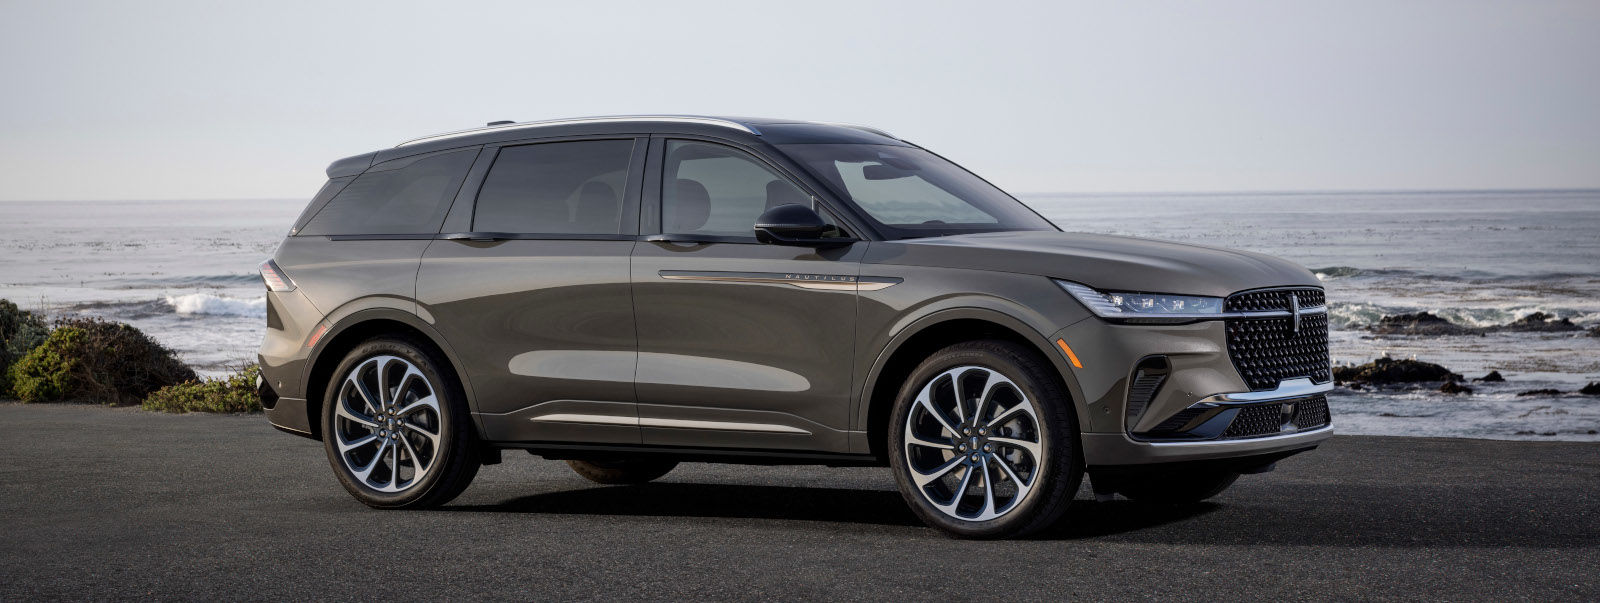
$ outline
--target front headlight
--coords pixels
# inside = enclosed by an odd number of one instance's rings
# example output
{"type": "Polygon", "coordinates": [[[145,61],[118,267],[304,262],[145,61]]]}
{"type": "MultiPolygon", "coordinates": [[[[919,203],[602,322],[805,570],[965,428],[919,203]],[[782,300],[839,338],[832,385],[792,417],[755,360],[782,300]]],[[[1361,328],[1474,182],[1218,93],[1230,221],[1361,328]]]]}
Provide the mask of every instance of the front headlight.
{"type": "Polygon", "coordinates": [[[1223,309],[1223,299],[1218,297],[1194,296],[1149,293],[1100,291],[1075,282],[1056,280],[1059,285],[1101,318],[1112,318],[1199,319],[1220,317],[1223,309]]]}

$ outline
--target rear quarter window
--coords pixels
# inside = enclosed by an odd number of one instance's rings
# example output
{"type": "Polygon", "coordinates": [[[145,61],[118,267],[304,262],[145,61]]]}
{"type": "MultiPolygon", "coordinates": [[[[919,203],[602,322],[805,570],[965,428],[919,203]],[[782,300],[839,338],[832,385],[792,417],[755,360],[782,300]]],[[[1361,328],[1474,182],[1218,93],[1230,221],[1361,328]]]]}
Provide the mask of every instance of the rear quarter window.
{"type": "Polygon", "coordinates": [[[386,235],[437,233],[450,204],[478,153],[477,147],[427,156],[386,169],[381,164],[354,179],[324,206],[297,234],[302,235],[386,235]]]}

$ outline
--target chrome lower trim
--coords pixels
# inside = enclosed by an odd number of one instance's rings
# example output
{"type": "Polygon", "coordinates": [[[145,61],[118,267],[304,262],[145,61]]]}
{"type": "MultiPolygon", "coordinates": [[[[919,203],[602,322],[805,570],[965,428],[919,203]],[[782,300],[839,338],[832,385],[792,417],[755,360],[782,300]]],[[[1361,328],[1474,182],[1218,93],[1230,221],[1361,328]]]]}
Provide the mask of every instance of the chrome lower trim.
{"type": "Polygon", "coordinates": [[[1236,404],[1246,404],[1304,397],[1328,392],[1334,390],[1334,384],[1330,382],[1318,384],[1306,377],[1281,381],[1278,387],[1272,390],[1213,394],[1193,404],[1188,408],[1236,404]]]}
{"type": "Polygon", "coordinates": [[[571,423],[594,425],[621,425],[643,427],[710,430],[779,433],[788,433],[804,435],[812,435],[810,431],[792,426],[775,424],[656,418],[642,418],[634,416],[604,415],[576,413],[557,413],[532,417],[527,420],[536,422],[571,423]]]}
{"type": "Polygon", "coordinates": [[[1175,441],[1141,441],[1142,444],[1160,447],[1193,447],[1216,446],[1234,446],[1243,443],[1271,445],[1277,441],[1323,435],[1331,435],[1334,427],[1330,424],[1320,428],[1267,436],[1219,440],[1175,441]]]}
{"type": "Polygon", "coordinates": [[[642,418],[638,420],[641,427],[675,428],[686,429],[701,429],[727,431],[767,432],[774,433],[788,433],[810,435],[810,431],[791,426],[774,424],[674,419],[654,418],[642,418]]]}

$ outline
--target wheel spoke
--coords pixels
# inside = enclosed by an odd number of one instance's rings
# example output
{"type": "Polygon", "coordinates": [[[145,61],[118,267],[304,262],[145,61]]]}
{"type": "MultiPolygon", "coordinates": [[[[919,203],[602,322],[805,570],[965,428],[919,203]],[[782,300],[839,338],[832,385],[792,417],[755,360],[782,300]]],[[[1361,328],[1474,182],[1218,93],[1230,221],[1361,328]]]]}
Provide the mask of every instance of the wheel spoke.
{"type": "Polygon", "coordinates": [[[959,369],[950,372],[955,400],[955,407],[960,422],[964,423],[968,420],[965,411],[965,407],[966,393],[962,378],[965,371],[959,369]]]}
{"type": "Polygon", "coordinates": [[[945,450],[954,450],[956,446],[953,441],[937,441],[924,438],[912,432],[908,428],[906,436],[906,443],[910,445],[915,445],[930,448],[945,450]]]}
{"type": "Polygon", "coordinates": [[[1015,385],[1003,376],[996,373],[990,373],[989,378],[978,400],[974,416],[978,423],[985,425],[994,425],[993,421],[984,420],[986,413],[993,402],[993,398],[1001,386],[1006,386],[1015,389],[1015,385]]]}
{"type": "Polygon", "coordinates": [[[389,448],[391,449],[391,460],[389,485],[391,489],[395,488],[398,484],[399,477],[400,457],[399,459],[400,447],[391,444],[389,448]]]}
{"type": "Polygon", "coordinates": [[[929,483],[942,478],[956,468],[962,465],[963,456],[956,456],[938,467],[935,468],[929,472],[923,472],[913,467],[908,467],[911,471],[914,482],[920,488],[925,486],[929,483]]]}
{"type": "Polygon", "coordinates": [[[935,505],[948,514],[955,516],[957,508],[965,495],[971,483],[974,471],[970,465],[965,472],[950,501],[943,504],[935,503],[935,505]]]}
{"type": "Polygon", "coordinates": [[[1014,438],[998,437],[990,437],[988,441],[998,445],[1009,446],[1022,449],[1028,452],[1037,464],[1041,449],[1039,443],[1014,438]]]}
{"type": "Polygon", "coordinates": [[[375,399],[372,394],[360,380],[359,376],[360,372],[359,367],[346,378],[346,383],[357,392],[367,407],[371,414],[376,414],[381,407],[381,401],[375,399]]]}
{"type": "Polygon", "coordinates": [[[994,483],[989,468],[989,460],[987,456],[983,458],[980,467],[981,467],[984,490],[984,506],[979,512],[979,519],[987,519],[995,516],[994,483]]]}
{"type": "Polygon", "coordinates": [[[1031,419],[1034,417],[1031,406],[1024,401],[1003,411],[992,420],[988,422],[988,426],[997,428],[1014,419],[1019,414],[1025,415],[1031,419]]]}
{"type": "Polygon", "coordinates": [[[383,458],[383,456],[389,447],[389,440],[383,438],[383,440],[371,461],[364,466],[353,470],[353,472],[358,479],[364,483],[368,482],[371,474],[383,458]]]}
{"type": "Polygon", "coordinates": [[[357,415],[350,411],[346,402],[342,399],[335,403],[335,412],[338,417],[372,429],[377,429],[381,427],[378,423],[371,419],[357,415]]]}
{"type": "MultiPolygon", "coordinates": [[[[403,445],[408,455],[415,470],[413,481],[426,472],[427,468],[422,465],[420,457],[410,442],[409,437],[402,435],[399,440],[403,445]]],[[[431,466],[431,458],[428,466],[431,466]]]]}
{"type": "Polygon", "coordinates": [[[439,437],[437,433],[431,432],[415,424],[402,421],[400,424],[406,428],[429,439],[436,449],[437,448],[439,437]]]}
{"type": "Polygon", "coordinates": [[[341,433],[336,442],[340,453],[346,453],[353,449],[369,444],[379,438],[375,433],[370,433],[365,436],[349,441],[345,441],[341,433]]]}
{"type": "Polygon", "coordinates": [[[425,408],[433,410],[436,415],[439,411],[439,407],[436,398],[430,394],[415,401],[396,411],[396,415],[400,417],[405,417],[418,410],[425,408]]]}
{"type": "Polygon", "coordinates": [[[925,390],[921,396],[917,399],[917,404],[921,406],[926,412],[934,417],[940,424],[945,429],[954,437],[959,437],[960,433],[956,427],[948,419],[943,413],[931,400],[931,386],[929,390],[925,390]]]}
{"type": "Polygon", "coordinates": [[[1026,493],[1027,489],[1031,488],[1031,483],[1024,482],[1011,466],[1009,461],[1002,456],[996,454],[996,464],[1007,474],[1008,478],[1016,484],[1019,490],[1018,497],[1026,493]]]}

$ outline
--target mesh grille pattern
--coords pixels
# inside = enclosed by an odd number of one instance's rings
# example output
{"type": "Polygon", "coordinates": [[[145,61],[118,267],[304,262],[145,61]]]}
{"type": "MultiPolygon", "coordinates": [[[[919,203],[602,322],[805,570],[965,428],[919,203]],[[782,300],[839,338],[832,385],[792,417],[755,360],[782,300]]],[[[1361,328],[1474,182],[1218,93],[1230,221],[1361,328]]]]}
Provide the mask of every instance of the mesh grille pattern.
{"type": "Polygon", "coordinates": [[[1298,288],[1294,289],[1277,289],[1240,293],[1229,297],[1225,303],[1225,312],[1289,311],[1290,307],[1288,296],[1293,293],[1297,298],[1299,308],[1306,308],[1325,305],[1324,291],[1317,288],[1298,288]]]}
{"type": "Polygon", "coordinates": [[[1330,419],[1325,395],[1318,395],[1284,402],[1276,402],[1259,404],[1243,407],[1240,412],[1221,437],[1225,439],[1276,435],[1284,432],[1283,427],[1286,423],[1292,423],[1293,430],[1305,430],[1319,428],[1328,424],[1330,419]],[[1283,406],[1289,404],[1295,405],[1289,417],[1285,417],[1283,406]]]}
{"type": "Polygon", "coordinates": [[[1235,367],[1252,391],[1273,389],[1284,379],[1308,377],[1314,382],[1321,383],[1331,380],[1331,369],[1328,346],[1327,319],[1326,314],[1311,314],[1301,316],[1301,327],[1298,333],[1292,333],[1292,317],[1226,320],[1229,353],[1235,367]]]}
{"type": "Polygon", "coordinates": [[[1321,427],[1329,424],[1331,419],[1326,397],[1322,395],[1298,401],[1298,407],[1294,421],[1295,426],[1300,429],[1309,429],[1321,427]]]}

